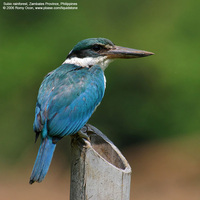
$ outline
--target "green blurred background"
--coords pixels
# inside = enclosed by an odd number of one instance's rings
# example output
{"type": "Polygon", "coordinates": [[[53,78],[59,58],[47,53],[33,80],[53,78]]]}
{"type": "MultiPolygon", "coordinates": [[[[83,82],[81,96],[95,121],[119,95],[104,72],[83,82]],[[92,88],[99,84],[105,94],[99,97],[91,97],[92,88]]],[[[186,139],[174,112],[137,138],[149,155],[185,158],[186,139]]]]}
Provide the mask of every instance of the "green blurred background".
{"type": "MultiPolygon", "coordinates": [[[[151,153],[162,152],[163,142],[168,150],[173,142],[173,150],[152,159],[150,163],[154,162],[174,154],[177,146],[180,152],[187,152],[188,160],[192,157],[194,161],[188,161],[183,155],[183,165],[189,162],[194,162],[194,166],[200,168],[199,144],[200,116],[200,75],[200,42],[199,38],[200,34],[200,1],[173,0],[163,1],[156,0],[110,1],[102,0],[97,2],[91,1],[78,1],[78,10],[56,11],[4,11],[1,7],[0,18],[1,31],[0,60],[1,67],[0,71],[1,91],[0,106],[1,112],[0,119],[1,134],[0,157],[0,176],[10,180],[7,186],[0,182],[5,191],[13,187],[16,180],[27,184],[39,144],[34,145],[34,134],[32,128],[36,99],[39,86],[46,74],[60,65],[65,59],[68,53],[76,43],[83,39],[93,37],[106,37],[118,45],[151,51],[156,55],[144,59],[124,60],[118,60],[112,63],[106,71],[107,85],[105,96],[100,106],[93,115],[89,122],[102,131],[130,158],[129,162],[137,166],[137,159],[129,155],[144,157],[144,166],[149,167],[145,159],[153,147],[157,149],[151,153]],[[142,148],[143,155],[139,149],[142,148]]],[[[61,172],[64,173],[66,166],[68,169],[70,145],[69,139],[64,139],[58,146],[55,156],[59,157],[54,163],[54,170],[62,168],[61,172]]],[[[200,171],[198,169],[194,185],[200,189],[200,171]]],[[[33,184],[35,189],[45,187],[45,184],[33,184]]],[[[135,191],[137,199],[148,199],[135,191]]],[[[23,188],[19,199],[27,199],[23,195],[23,188]]],[[[25,191],[34,195],[30,187],[25,191]]],[[[37,194],[39,200],[42,191],[37,194]]],[[[3,199],[12,199],[8,195],[3,199]]],[[[180,199],[172,195],[172,199],[180,199]]],[[[51,187],[54,188],[54,178],[51,187]]],[[[147,172],[146,179],[150,179],[147,172]]],[[[138,185],[135,178],[134,185],[138,185]]],[[[153,200],[157,199],[154,193],[153,200]]],[[[147,198],[151,199],[149,193],[147,198]]],[[[178,153],[177,158],[181,158],[178,153]]],[[[169,159],[169,163],[174,162],[169,159]]],[[[177,190],[174,194],[179,194],[177,190]]],[[[160,190],[155,186],[156,190],[160,190]]]]}

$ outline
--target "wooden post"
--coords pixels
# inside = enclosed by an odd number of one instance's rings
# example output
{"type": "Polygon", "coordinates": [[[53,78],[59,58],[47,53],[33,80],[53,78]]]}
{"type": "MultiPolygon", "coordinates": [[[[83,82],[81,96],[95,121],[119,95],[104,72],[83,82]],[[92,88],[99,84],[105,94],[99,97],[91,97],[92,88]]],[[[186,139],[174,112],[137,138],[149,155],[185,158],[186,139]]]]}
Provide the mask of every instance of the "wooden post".
{"type": "Polygon", "coordinates": [[[86,140],[75,137],[72,138],[71,147],[72,145],[71,177],[70,196],[70,200],[129,200],[130,198],[131,167],[130,166],[125,158],[114,144],[102,133],[94,127],[88,124],[87,127],[88,127],[87,132],[90,137],[90,142],[86,140]]]}

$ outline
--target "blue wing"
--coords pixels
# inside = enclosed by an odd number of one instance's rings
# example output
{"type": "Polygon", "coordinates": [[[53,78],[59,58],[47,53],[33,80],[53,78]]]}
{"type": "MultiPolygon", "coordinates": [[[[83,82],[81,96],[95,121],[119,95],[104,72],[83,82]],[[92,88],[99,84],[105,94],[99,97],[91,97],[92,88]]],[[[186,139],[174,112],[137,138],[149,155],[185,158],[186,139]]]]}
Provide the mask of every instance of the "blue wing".
{"type": "Polygon", "coordinates": [[[36,105],[34,127],[35,132],[41,132],[44,138],[47,134],[50,136],[55,136],[62,137],[66,135],[74,134],[82,128],[88,120],[103,97],[105,89],[104,80],[104,76],[103,72],[99,66],[94,66],[90,68],[82,68],[74,65],[64,64],[52,72],[47,75],[41,85],[38,96],[38,100],[36,105]],[[46,133],[42,132],[44,128],[45,126],[46,133]]]}

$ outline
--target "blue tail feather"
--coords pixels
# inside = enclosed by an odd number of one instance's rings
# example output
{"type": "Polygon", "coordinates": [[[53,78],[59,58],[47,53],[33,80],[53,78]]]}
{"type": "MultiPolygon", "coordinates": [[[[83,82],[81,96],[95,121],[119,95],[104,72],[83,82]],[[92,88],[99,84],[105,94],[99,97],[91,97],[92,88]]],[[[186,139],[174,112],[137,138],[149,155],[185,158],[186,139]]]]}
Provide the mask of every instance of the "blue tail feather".
{"type": "Polygon", "coordinates": [[[53,155],[56,146],[57,145],[52,142],[52,138],[50,138],[46,137],[46,138],[42,140],[38,153],[33,169],[30,179],[29,183],[31,184],[35,182],[41,182],[44,178],[48,171],[53,155]]]}

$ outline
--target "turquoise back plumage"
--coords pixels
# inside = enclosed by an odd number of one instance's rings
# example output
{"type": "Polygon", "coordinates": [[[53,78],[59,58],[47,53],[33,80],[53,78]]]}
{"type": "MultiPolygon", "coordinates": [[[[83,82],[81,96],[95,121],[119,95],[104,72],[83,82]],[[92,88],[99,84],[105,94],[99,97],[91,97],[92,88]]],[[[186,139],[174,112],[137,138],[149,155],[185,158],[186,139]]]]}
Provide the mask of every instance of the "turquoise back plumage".
{"type": "MultiPolygon", "coordinates": [[[[34,129],[36,132],[41,130],[41,126],[42,128],[46,124],[48,130],[47,134],[50,136],[62,137],[66,135],[70,135],[75,133],[83,127],[90,117],[98,104],[100,103],[103,97],[105,89],[104,80],[104,75],[102,69],[97,65],[90,68],[82,68],[78,66],[69,64],[64,64],[52,72],[47,75],[41,85],[39,91],[37,104],[36,109],[36,113],[34,124],[34,129]]],[[[46,137],[45,133],[42,137],[46,137]]]]}

